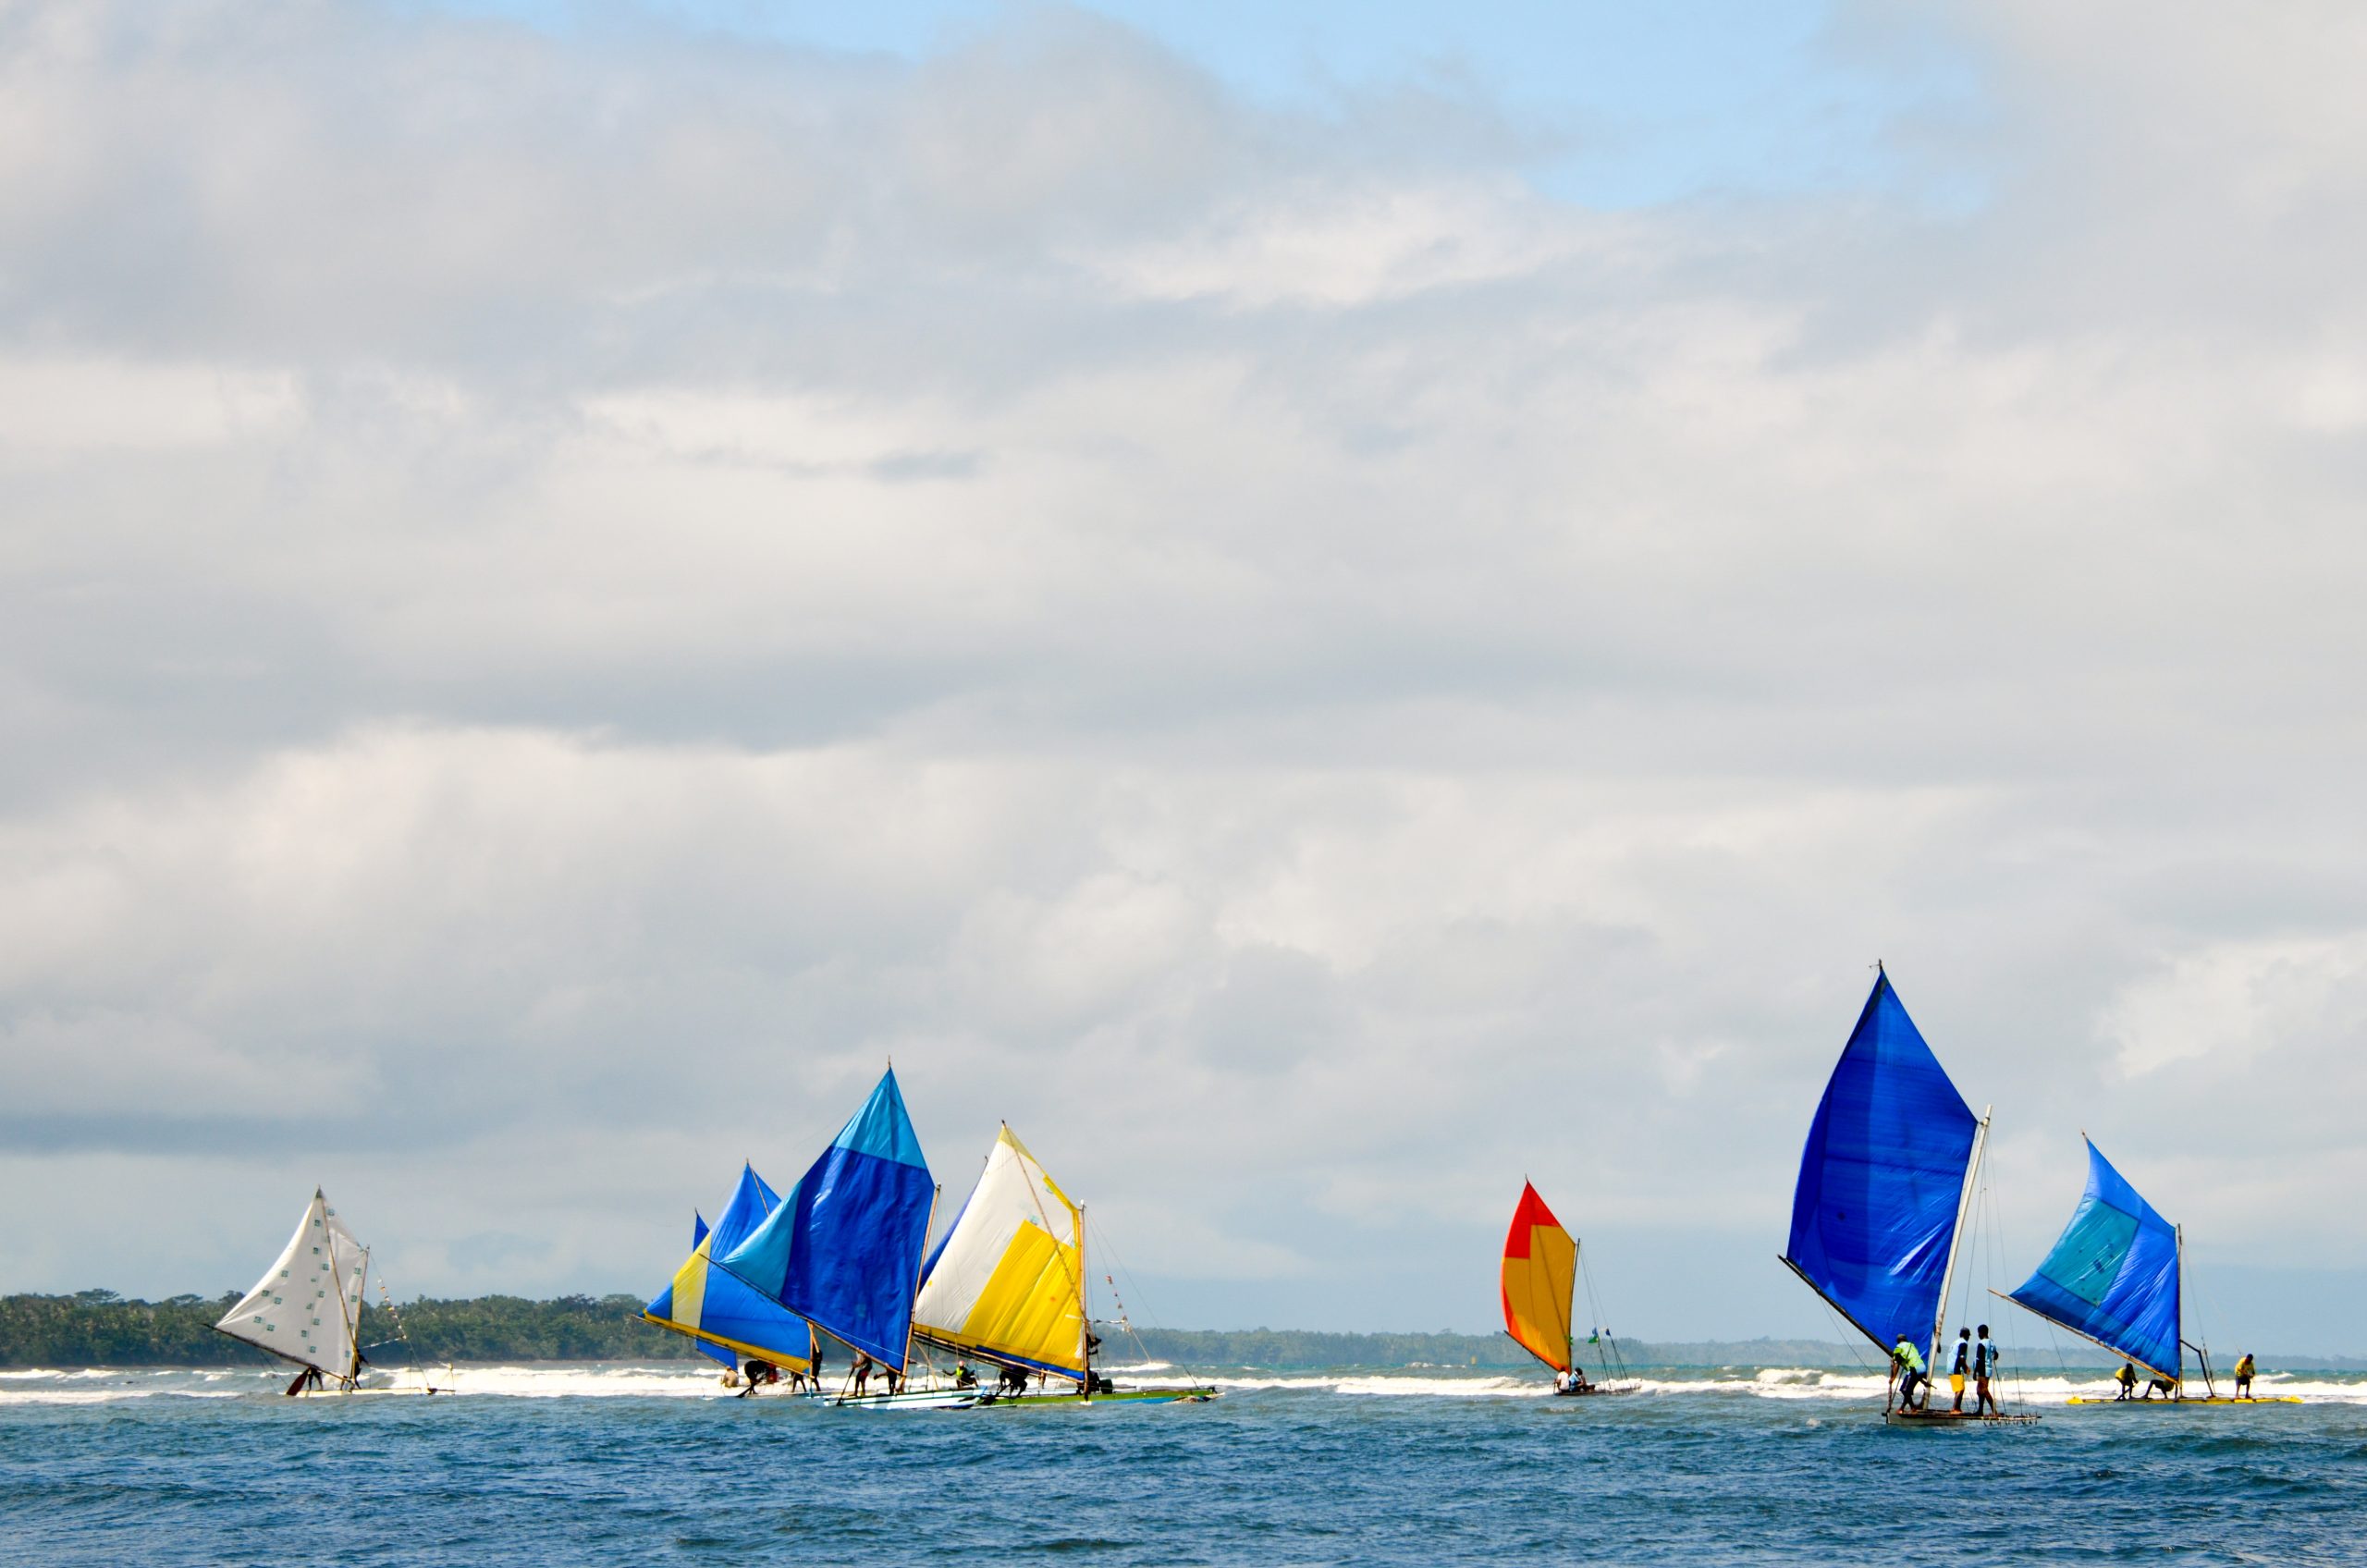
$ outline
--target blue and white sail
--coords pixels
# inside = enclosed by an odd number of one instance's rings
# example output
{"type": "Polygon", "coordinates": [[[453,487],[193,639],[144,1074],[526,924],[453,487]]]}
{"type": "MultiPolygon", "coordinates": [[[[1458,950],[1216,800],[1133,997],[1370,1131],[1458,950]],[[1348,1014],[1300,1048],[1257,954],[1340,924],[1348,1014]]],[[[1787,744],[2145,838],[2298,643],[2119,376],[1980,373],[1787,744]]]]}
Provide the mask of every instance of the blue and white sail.
{"type": "Polygon", "coordinates": [[[711,1356],[728,1366],[736,1366],[736,1355],[747,1355],[802,1372],[808,1366],[812,1335],[805,1321],[715,1263],[721,1251],[735,1247],[779,1208],[779,1197],[745,1164],[739,1183],[711,1231],[695,1216],[693,1253],[642,1316],[647,1320],[692,1338],[711,1356]]]}
{"type": "Polygon", "coordinates": [[[891,1069],[858,1112],[775,1211],[742,1242],[715,1253],[723,1267],[763,1294],[891,1368],[903,1368],[935,1189],[891,1069]]]}
{"type": "Polygon", "coordinates": [[[1879,974],[1816,1112],[1803,1149],[1784,1261],[1852,1325],[1886,1351],[1902,1333],[1918,1343],[1938,1340],[1981,1120],[1976,1118],[1912,1022],[1884,974],[1879,974]]]}
{"type": "Polygon", "coordinates": [[[2182,1375],[2180,1247],[2177,1228],[2158,1214],[2089,1141],[2088,1185],[2067,1226],[2030,1278],[2009,1297],[2035,1313],[2123,1356],[2159,1378],[2178,1381],[2182,1375]]]}

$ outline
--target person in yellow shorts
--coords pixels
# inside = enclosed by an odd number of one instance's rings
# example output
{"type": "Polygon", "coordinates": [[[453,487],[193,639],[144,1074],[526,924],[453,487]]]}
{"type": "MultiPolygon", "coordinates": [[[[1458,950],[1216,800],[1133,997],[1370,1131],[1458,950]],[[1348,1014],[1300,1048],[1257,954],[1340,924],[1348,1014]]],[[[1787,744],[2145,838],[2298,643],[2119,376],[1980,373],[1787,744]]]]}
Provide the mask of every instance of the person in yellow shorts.
{"type": "Polygon", "coordinates": [[[2252,1386],[2255,1370],[2255,1362],[2252,1354],[2247,1351],[2239,1359],[2235,1367],[2235,1398],[2248,1399],[2252,1397],[2252,1386]]]}
{"type": "Polygon", "coordinates": [[[1970,1364],[1972,1347],[1970,1329],[1960,1329],[1958,1341],[1954,1350],[1950,1378],[1954,1397],[1953,1409],[1956,1414],[1961,1414],[1970,1364]]]}

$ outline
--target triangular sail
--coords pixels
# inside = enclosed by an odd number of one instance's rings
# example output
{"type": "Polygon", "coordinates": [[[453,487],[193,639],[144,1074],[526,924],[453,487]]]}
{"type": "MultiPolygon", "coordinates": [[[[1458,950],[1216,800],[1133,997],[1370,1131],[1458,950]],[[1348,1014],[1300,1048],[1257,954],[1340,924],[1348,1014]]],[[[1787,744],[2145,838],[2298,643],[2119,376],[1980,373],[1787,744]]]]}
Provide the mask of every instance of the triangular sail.
{"type": "Polygon", "coordinates": [[[1857,1329],[1886,1351],[1900,1333],[1920,1345],[1934,1334],[1979,1122],[1921,1036],[1883,974],[1879,975],[1827,1086],[1808,1135],[1797,1180],[1785,1261],[1857,1329]]]}
{"type": "Polygon", "coordinates": [[[745,1164],[739,1183],[712,1230],[695,1219],[693,1251],[668,1285],[644,1310],[644,1319],[694,1339],[708,1354],[728,1366],[737,1366],[734,1352],[799,1371],[807,1369],[810,1337],[806,1322],[712,1262],[717,1247],[728,1249],[743,1240],[780,1206],[779,1196],[745,1164]]]}
{"type": "Polygon", "coordinates": [[[784,1202],[745,1240],[729,1250],[710,1248],[725,1268],[764,1294],[892,1369],[902,1369],[910,1338],[912,1312],[934,1198],[933,1184],[891,1070],[784,1202]]]}
{"type": "Polygon", "coordinates": [[[219,1331],[350,1385],[358,1372],[360,1359],[356,1337],[369,1256],[328,1206],[318,1189],[285,1249],[261,1280],[215,1325],[219,1331]]]}
{"type": "Polygon", "coordinates": [[[914,1315],[914,1336],[952,1351],[1083,1380],[1086,1369],[1082,1263],[1082,1214],[1004,1124],[977,1184],[929,1261],[914,1315]]]}
{"type": "Polygon", "coordinates": [[[1502,1268],[1502,1292],[1507,1334],[1556,1372],[1572,1370],[1572,1314],[1577,1244],[1551,1213],[1533,1186],[1526,1182],[1506,1239],[1502,1268]]]}
{"type": "Polygon", "coordinates": [[[2176,1228],[2157,1213],[2089,1141],[2089,1175],[2084,1194],[2062,1234],[2030,1280],[2011,1293],[2011,1300],[2166,1378],[2178,1381],[2182,1374],[2179,1245],[2176,1228]]]}

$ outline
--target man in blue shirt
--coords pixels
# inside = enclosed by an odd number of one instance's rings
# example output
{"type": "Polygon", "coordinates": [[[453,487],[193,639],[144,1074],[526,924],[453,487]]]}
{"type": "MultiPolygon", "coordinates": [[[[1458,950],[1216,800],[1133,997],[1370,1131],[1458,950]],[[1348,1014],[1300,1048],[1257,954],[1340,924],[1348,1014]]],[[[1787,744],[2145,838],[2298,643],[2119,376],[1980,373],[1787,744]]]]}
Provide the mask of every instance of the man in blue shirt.
{"type": "Polygon", "coordinates": [[[1989,1325],[1983,1324],[1979,1327],[1978,1337],[1974,1349],[1974,1370],[1977,1394],[1975,1414],[2002,1414],[1992,1389],[1992,1379],[1995,1375],[1998,1354],[1997,1348],[1992,1340],[1989,1325]]]}

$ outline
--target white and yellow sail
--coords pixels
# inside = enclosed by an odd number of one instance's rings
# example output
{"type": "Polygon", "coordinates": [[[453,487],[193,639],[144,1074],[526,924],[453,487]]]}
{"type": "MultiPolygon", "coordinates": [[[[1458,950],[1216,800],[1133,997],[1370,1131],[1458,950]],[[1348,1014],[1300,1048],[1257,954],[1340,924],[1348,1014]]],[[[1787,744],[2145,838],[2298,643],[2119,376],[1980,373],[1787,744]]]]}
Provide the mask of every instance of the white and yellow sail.
{"type": "Polygon", "coordinates": [[[1082,1380],[1086,1372],[1086,1325],[1084,1296],[1083,1216],[1005,1124],[976,1185],[927,1267],[914,1315],[914,1335],[945,1349],[1082,1380]]]}

